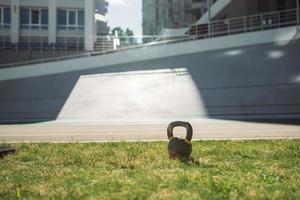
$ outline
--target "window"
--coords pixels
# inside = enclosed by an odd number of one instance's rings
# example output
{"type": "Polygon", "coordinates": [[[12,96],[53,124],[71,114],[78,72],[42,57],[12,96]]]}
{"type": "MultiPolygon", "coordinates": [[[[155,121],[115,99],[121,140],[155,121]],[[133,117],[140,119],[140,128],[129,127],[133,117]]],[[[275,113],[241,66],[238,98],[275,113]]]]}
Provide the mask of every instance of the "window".
{"type": "Polygon", "coordinates": [[[11,9],[7,7],[0,7],[0,28],[10,28],[11,22],[11,9]]]}
{"type": "Polygon", "coordinates": [[[31,24],[40,24],[40,11],[38,10],[31,10],[31,24]]]}
{"type": "Polygon", "coordinates": [[[70,9],[66,9],[68,10],[58,10],[57,13],[57,19],[58,29],[65,30],[82,30],[84,27],[84,11],[82,10],[70,9]]]}
{"type": "Polygon", "coordinates": [[[35,8],[21,8],[20,16],[21,28],[22,29],[47,29],[48,27],[48,11],[47,9],[35,8]]]}
{"type": "Polygon", "coordinates": [[[277,0],[277,4],[278,10],[283,10],[287,9],[287,4],[286,0],[277,0]]]}
{"type": "Polygon", "coordinates": [[[82,11],[78,11],[78,25],[82,27],[84,26],[84,12],[82,11]]]}
{"type": "Polygon", "coordinates": [[[69,11],[69,15],[68,20],[69,28],[71,29],[75,29],[76,23],[76,11],[69,11]]]}
{"type": "Polygon", "coordinates": [[[20,15],[21,19],[20,18],[21,25],[25,25],[24,24],[28,25],[29,23],[29,9],[21,9],[20,15]]]}
{"type": "Polygon", "coordinates": [[[67,18],[67,15],[66,10],[58,10],[57,21],[57,23],[60,27],[60,25],[64,26],[62,25],[66,26],[67,24],[67,20],[66,22],[67,18]]]}
{"type": "Polygon", "coordinates": [[[266,12],[270,10],[270,1],[268,0],[259,0],[258,3],[258,11],[261,12],[266,12]]]}
{"type": "Polygon", "coordinates": [[[69,25],[75,25],[76,21],[76,11],[69,11],[69,25]]]}
{"type": "Polygon", "coordinates": [[[42,9],[41,12],[41,25],[48,25],[49,21],[48,23],[49,16],[48,18],[48,10],[44,9],[42,9]]]}

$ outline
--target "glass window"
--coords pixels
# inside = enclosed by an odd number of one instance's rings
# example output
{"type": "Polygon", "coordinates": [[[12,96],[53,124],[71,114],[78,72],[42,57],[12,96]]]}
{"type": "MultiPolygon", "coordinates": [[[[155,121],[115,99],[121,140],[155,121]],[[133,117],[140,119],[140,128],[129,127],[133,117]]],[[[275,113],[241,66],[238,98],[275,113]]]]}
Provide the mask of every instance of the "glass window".
{"type": "Polygon", "coordinates": [[[11,9],[9,8],[4,8],[3,13],[4,11],[4,24],[10,24],[11,22],[11,9]]]}
{"type": "Polygon", "coordinates": [[[76,11],[69,11],[69,15],[68,24],[71,25],[76,25],[76,11]]]}
{"type": "Polygon", "coordinates": [[[48,10],[44,9],[42,10],[41,11],[41,24],[44,25],[48,25],[48,10]]]}
{"type": "Polygon", "coordinates": [[[21,24],[29,24],[29,9],[26,9],[22,8],[20,14],[20,20],[21,24]]]}
{"type": "Polygon", "coordinates": [[[259,0],[258,3],[258,11],[260,12],[264,12],[269,11],[270,5],[268,4],[270,4],[269,0],[259,0]]]}
{"type": "Polygon", "coordinates": [[[2,8],[0,8],[0,24],[2,24],[2,8]]]}
{"type": "Polygon", "coordinates": [[[66,13],[66,10],[58,10],[57,23],[59,25],[66,25],[67,24],[66,15],[67,17],[66,13]]]}
{"type": "Polygon", "coordinates": [[[31,29],[38,29],[42,28],[43,29],[47,29],[48,27],[48,11],[47,9],[33,8],[35,9],[29,8],[21,8],[20,11],[20,25],[21,29],[26,29],[30,28],[31,29]]]}
{"type": "Polygon", "coordinates": [[[84,12],[83,10],[71,9],[68,9],[64,10],[58,10],[57,13],[57,21],[58,29],[63,29],[74,30],[78,29],[79,30],[83,30],[84,24],[84,12]]]}
{"type": "Polygon", "coordinates": [[[79,26],[83,26],[84,24],[84,11],[78,11],[78,24],[79,26]]]}
{"type": "Polygon", "coordinates": [[[40,10],[31,10],[31,24],[39,24],[39,13],[40,15],[39,11],[40,10]]]}

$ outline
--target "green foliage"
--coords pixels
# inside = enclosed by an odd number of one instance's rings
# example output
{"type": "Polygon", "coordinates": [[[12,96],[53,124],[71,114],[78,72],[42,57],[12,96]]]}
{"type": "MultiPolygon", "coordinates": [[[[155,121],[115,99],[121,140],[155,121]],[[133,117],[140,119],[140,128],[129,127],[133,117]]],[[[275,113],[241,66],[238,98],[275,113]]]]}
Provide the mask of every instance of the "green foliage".
{"type": "Polygon", "coordinates": [[[300,140],[282,140],[278,141],[203,141],[193,142],[193,156],[197,162],[193,163],[183,163],[167,159],[166,142],[135,143],[71,144],[16,144],[17,150],[16,154],[9,155],[0,160],[0,199],[117,199],[300,199],[300,140]]]}
{"type": "Polygon", "coordinates": [[[111,32],[112,35],[115,35],[115,32],[117,32],[119,37],[123,37],[124,36],[124,32],[122,28],[120,27],[116,27],[112,29],[111,32]]]}
{"type": "Polygon", "coordinates": [[[112,29],[111,32],[112,35],[115,35],[115,32],[117,32],[119,37],[128,36],[134,36],[134,32],[130,29],[128,28],[127,27],[125,31],[120,27],[116,27],[112,29]]]}
{"type": "Polygon", "coordinates": [[[134,37],[134,33],[131,29],[127,28],[126,28],[125,32],[121,27],[116,27],[112,29],[111,34],[113,36],[115,36],[115,32],[119,33],[118,34],[118,36],[122,45],[132,45],[136,44],[137,41],[136,40],[134,37]]]}
{"type": "Polygon", "coordinates": [[[133,31],[128,28],[126,28],[125,33],[126,36],[134,36],[134,35],[133,31]]]}

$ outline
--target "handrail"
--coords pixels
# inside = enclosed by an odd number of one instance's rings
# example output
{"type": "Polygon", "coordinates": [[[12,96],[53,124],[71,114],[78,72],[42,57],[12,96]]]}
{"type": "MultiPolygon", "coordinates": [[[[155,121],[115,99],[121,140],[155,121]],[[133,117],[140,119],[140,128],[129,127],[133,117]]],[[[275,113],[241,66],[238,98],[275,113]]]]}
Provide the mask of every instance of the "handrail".
{"type": "Polygon", "coordinates": [[[70,55],[66,56],[61,56],[53,58],[42,59],[38,59],[29,61],[25,61],[13,63],[6,64],[0,65],[0,68],[14,67],[19,66],[33,64],[37,64],[42,63],[59,61],[66,60],[74,58],[78,58],[89,57],[93,56],[102,55],[119,52],[123,51],[130,50],[138,48],[141,48],[149,46],[153,46],[157,45],[174,43],[179,42],[188,41],[193,39],[190,37],[189,37],[185,39],[174,39],[159,41],[152,44],[147,43],[147,44],[136,45],[134,46],[124,47],[120,49],[116,50],[96,51],[91,52],[87,52],[79,54],[70,55]]]}
{"type": "MultiPolygon", "coordinates": [[[[266,15],[270,15],[275,14],[289,12],[298,10],[296,9],[285,9],[287,10],[277,11],[273,11],[264,13],[249,15],[240,17],[236,17],[230,18],[230,20],[234,20],[248,18],[259,17],[263,15],[263,16],[266,15]]],[[[214,20],[211,22],[217,22],[226,21],[226,19],[221,19],[223,20],[214,20]]]]}
{"type": "MultiPolygon", "coordinates": [[[[225,20],[216,20],[212,21],[210,25],[213,27],[212,33],[212,37],[219,33],[213,29],[217,29],[226,30],[228,34],[232,34],[231,30],[235,31],[239,31],[236,28],[231,29],[230,25],[232,26],[233,25],[237,26],[238,25],[242,26],[244,31],[246,32],[253,31],[251,30],[257,31],[256,29],[258,26],[263,29],[266,27],[269,28],[272,26],[276,25],[280,27],[289,23],[294,22],[296,26],[296,23],[297,9],[288,9],[288,10],[264,13],[252,15],[240,17],[224,19],[225,20]],[[265,21],[267,19],[271,19],[270,23],[265,21]],[[278,23],[275,23],[277,19],[278,23]],[[228,25],[225,28],[224,25],[228,25]],[[273,19],[275,21],[272,21],[272,17],[273,19]]],[[[189,34],[196,35],[206,35],[206,37],[211,37],[211,36],[207,34],[207,24],[197,24],[190,27],[189,34]]]]}
{"type": "MultiPolygon", "coordinates": [[[[184,35],[181,37],[151,36],[129,36],[125,37],[103,36],[95,37],[95,47],[94,51],[90,52],[79,53],[72,55],[62,56],[51,58],[41,59],[5,64],[0,65],[0,68],[42,63],[47,62],[51,62],[65,60],[75,58],[107,54],[139,48],[142,48],[150,46],[166,44],[183,42],[227,35],[237,34],[245,32],[249,32],[260,31],[283,27],[290,26],[299,25],[299,23],[296,19],[298,14],[297,9],[288,9],[288,10],[264,13],[240,17],[231,18],[223,20],[215,20],[211,22],[212,29],[211,34],[208,34],[207,28],[208,24],[203,24],[191,26],[189,30],[189,35],[184,35]]],[[[67,46],[58,47],[62,51],[67,51],[67,46]]],[[[79,38],[76,38],[76,47],[79,48],[79,38]]],[[[65,44],[67,43],[69,38],[64,39],[65,44]]]]}

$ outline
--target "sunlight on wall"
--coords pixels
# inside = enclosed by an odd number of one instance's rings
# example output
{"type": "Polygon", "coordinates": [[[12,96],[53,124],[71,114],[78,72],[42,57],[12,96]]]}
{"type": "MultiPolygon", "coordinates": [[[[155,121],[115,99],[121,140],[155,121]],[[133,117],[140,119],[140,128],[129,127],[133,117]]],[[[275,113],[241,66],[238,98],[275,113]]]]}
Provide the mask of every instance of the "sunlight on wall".
{"type": "Polygon", "coordinates": [[[278,50],[274,50],[269,52],[268,53],[268,57],[271,59],[277,59],[281,58],[286,54],[283,52],[278,50]]]}
{"type": "Polygon", "coordinates": [[[297,75],[294,79],[293,77],[293,82],[298,83],[300,83],[300,75],[298,77],[297,75]]]}
{"type": "Polygon", "coordinates": [[[232,50],[225,52],[225,55],[228,56],[235,56],[240,55],[244,52],[241,50],[232,50]]]}
{"type": "Polygon", "coordinates": [[[81,76],[78,81],[57,118],[61,120],[78,120],[82,119],[87,120],[115,121],[138,120],[173,119],[181,119],[194,118],[202,116],[206,116],[205,106],[193,79],[186,68],[173,70],[171,69],[139,71],[120,73],[100,74],[89,76],[81,76]]]}
{"type": "Polygon", "coordinates": [[[299,33],[297,32],[297,28],[295,27],[291,27],[293,28],[289,28],[284,32],[279,32],[275,38],[274,38],[276,42],[274,43],[279,46],[284,46],[290,43],[292,40],[297,38],[298,36],[299,38],[299,33]]]}

